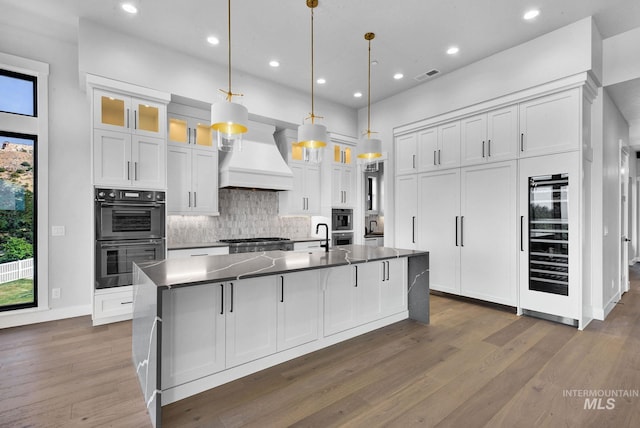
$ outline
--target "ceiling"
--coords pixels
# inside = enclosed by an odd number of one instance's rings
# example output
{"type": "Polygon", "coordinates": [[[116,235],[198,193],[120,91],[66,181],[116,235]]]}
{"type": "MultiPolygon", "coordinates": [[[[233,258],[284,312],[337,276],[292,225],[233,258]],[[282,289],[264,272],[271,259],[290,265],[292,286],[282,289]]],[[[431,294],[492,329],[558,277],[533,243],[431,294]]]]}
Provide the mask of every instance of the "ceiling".
{"type": "MultiPolygon", "coordinates": [[[[640,1],[636,0],[386,0],[320,0],[315,12],[315,78],[324,77],[327,84],[315,86],[315,95],[354,108],[365,107],[367,102],[367,43],[363,38],[365,32],[374,32],[376,36],[372,43],[372,58],[378,62],[372,69],[371,98],[375,102],[420,84],[414,77],[433,69],[439,70],[441,75],[586,17],[593,16],[600,31],[605,38],[640,26],[640,1]],[[523,21],[522,14],[533,6],[542,12],[533,21],[523,21]],[[456,55],[447,55],[445,51],[453,44],[461,49],[456,55]],[[404,73],[404,79],[394,80],[393,74],[404,73]],[[352,96],[357,90],[365,94],[360,99],[352,96]]],[[[130,0],[140,8],[137,15],[128,15],[122,11],[118,0],[0,0],[0,4],[20,9],[25,13],[43,15],[50,24],[75,41],[78,17],[85,17],[115,29],[227,67],[227,2],[223,0],[130,0]],[[214,47],[205,41],[208,35],[217,35],[222,43],[214,47]]],[[[309,93],[311,84],[310,51],[310,11],[304,0],[232,0],[232,68],[309,93]],[[282,64],[276,69],[267,64],[273,58],[282,64]]]]}

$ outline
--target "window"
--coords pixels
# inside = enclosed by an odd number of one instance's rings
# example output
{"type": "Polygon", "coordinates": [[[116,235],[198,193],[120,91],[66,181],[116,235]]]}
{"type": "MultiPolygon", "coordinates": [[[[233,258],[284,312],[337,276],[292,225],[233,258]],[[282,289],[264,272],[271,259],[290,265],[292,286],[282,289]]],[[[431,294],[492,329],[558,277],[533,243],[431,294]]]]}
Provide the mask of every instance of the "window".
{"type": "Polygon", "coordinates": [[[0,311],[5,311],[39,306],[39,289],[37,263],[37,244],[39,237],[37,233],[38,152],[38,143],[43,135],[46,142],[46,128],[42,127],[43,119],[39,118],[38,101],[40,94],[40,103],[47,102],[42,97],[42,89],[46,90],[46,77],[43,87],[39,88],[39,75],[44,71],[44,77],[48,72],[48,66],[0,53],[0,311]],[[35,65],[35,72],[24,66],[35,65]]]}

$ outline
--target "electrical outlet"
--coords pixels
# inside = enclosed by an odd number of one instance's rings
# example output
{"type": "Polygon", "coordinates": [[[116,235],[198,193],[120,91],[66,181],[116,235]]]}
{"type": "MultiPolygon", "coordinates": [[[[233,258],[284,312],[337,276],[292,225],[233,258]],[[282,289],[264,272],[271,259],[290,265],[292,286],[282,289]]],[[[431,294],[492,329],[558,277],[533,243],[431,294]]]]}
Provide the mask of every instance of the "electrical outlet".
{"type": "Polygon", "coordinates": [[[60,297],[60,288],[53,288],[52,291],[52,299],[59,299],[60,297]]]}
{"type": "Polygon", "coordinates": [[[64,236],[65,234],[65,227],[63,226],[52,226],[52,233],[51,231],[52,236],[64,236]]]}

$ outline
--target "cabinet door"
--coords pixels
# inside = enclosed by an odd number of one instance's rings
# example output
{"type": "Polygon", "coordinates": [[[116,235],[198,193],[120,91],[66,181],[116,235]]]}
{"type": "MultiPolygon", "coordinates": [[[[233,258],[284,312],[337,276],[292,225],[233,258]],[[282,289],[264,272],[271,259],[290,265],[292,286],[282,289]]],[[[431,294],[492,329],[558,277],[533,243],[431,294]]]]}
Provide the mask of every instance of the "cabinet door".
{"type": "Polygon", "coordinates": [[[375,262],[354,265],[355,285],[357,295],[356,300],[358,325],[370,322],[381,318],[381,291],[382,263],[375,262]]]}
{"type": "Polygon", "coordinates": [[[419,156],[418,171],[424,171],[435,170],[438,166],[437,162],[438,148],[438,127],[434,127],[418,132],[418,150],[419,156]]]}
{"type": "Polygon", "coordinates": [[[224,284],[207,284],[199,286],[187,287],[168,290],[163,293],[162,318],[162,389],[168,388],[201,378],[225,369],[225,315],[223,311],[222,297],[224,284]]]}
{"type": "Polygon", "coordinates": [[[381,287],[381,312],[382,316],[388,316],[408,310],[407,303],[408,288],[407,283],[407,258],[398,258],[382,261],[383,265],[381,287]]]}
{"type": "Polygon", "coordinates": [[[94,137],[93,161],[94,177],[94,184],[106,186],[129,186],[131,182],[131,135],[126,133],[101,130],[94,130],[94,137]]]}
{"type": "Polygon", "coordinates": [[[169,214],[182,214],[191,210],[191,155],[192,151],[187,147],[179,147],[169,144],[167,152],[167,191],[166,200],[167,210],[169,214]]]}
{"type": "Polygon", "coordinates": [[[169,144],[185,145],[190,144],[190,137],[189,118],[182,116],[173,114],[169,114],[168,119],[168,134],[167,139],[169,144]]]}
{"type": "Polygon", "coordinates": [[[166,138],[166,106],[161,104],[142,99],[132,98],[131,100],[133,126],[132,127],[132,132],[138,135],[143,135],[151,137],[166,138]]]}
{"type": "Polygon", "coordinates": [[[355,204],[355,179],[353,171],[353,168],[349,166],[345,166],[342,170],[341,179],[341,185],[344,196],[343,195],[344,200],[343,205],[349,207],[353,207],[355,204]]]}
{"type": "Polygon", "coordinates": [[[464,168],[461,172],[461,214],[464,220],[460,234],[464,238],[461,242],[461,267],[460,286],[462,295],[501,304],[515,306],[517,302],[517,228],[516,185],[517,175],[516,160],[464,168]]]}
{"type": "Polygon", "coordinates": [[[416,242],[418,234],[418,180],[416,175],[408,175],[396,178],[395,192],[396,198],[396,222],[395,226],[396,232],[396,239],[395,246],[399,248],[410,249],[417,249],[416,242]]]}
{"type": "Polygon", "coordinates": [[[93,93],[93,114],[94,112],[93,124],[94,128],[124,132],[130,132],[131,126],[130,118],[131,112],[131,102],[130,97],[96,89],[93,93]]]}
{"type": "Polygon", "coordinates": [[[423,174],[419,176],[418,191],[418,216],[420,220],[418,231],[419,249],[429,251],[430,263],[430,289],[457,294],[460,293],[460,244],[461,237],[459,232],[460,214],[460,169],[455,169],[423,174]]]}
{"type": "Polygon", "coordinates": [[[438,151],[437,155],[438,165],[441,168],[455,167],[460,166],[460,143],[461,139],[460,132],[460,121],[450,123],[438,126],[438,151]]]}
{"type": "Polygon", "coordinates": [[[499,161],[516,159],[518,147],[518,110],[516,105],[488,112],[487,117],[487,156],[489,161],[499,161]]]}
{"type": "Polygon", "coordinates": [[[310,342],[317,339],[319,334],[319,308],[320,298],[318,274],[314,270],[278,276],[280,283],[278,310],[277,341],[277,350],[281,351],[310,342]]]}
{"type": "Polygon", "coordinates": [[[132,138],[131,154],[132,160],[132,173],[133,184],[137,187],[163,189],[166,187],[166,163],[165,159],[166,153],[166,146],[163,139],[134,135],[132,138]]]}
{"type": "Polygon", "coordinates": [[[197,149],[191,149],[191,160],[192,169],[191,186],[193,199],[192,204],[192,211],[203,214],[214,215],[218,215],[218,151],[197,149]]]}
{"type": "Polygon", "coordinates": [[[341,207],[344,203],[344,195],[342,187],[342,166],[332,166],[331,173],[332,180],[331,178],[332,192],[331,191],[332,198],[332,207],[341,207]]]}
{"type": "Polygon", "coordinates": [[[341,266],[329,270],[324,293],[324,335],[328,336],[354,327],[358,324],[356,294],[354,266],[341,266]]]}
{"type": "Polygon", "coordinates": [[[520,157],[525,157],[579,149],[580,121],[580,97],[579,89],[573,89],[568,91],[539,98],[520,104],[520,115],[519,113],[521,139],[520,146],[520,157]]]}
{"type": "Polygon", "coordinates": [[[461,152],[461,161],[462,165],[474,165],[486,162],[488,149],[487,138],[487,115],[485,113],[460,120],[461,144],[460,142],[461,152]]]}
{"type": "Polygon", "coordinates": [[[191,140],[195,147],[202,149],[208,149],[212,150],[217,151],[216,147],[213,143],[213,132],[208,121],[199,119],[192,119],[191,126],[191,140]]]}
{"type": "Polygon", "coordinates": [[[405,135],[395,138],[396,168],[396,174],[400,175],[401,174],[412,173],[417,171],[417,135],[414,133],[405,135]]]}
{"type": "Polygon", "coordinates": [[[319,167],[308,165],[305,168],[305,177],[304,181],[305,189],[305,194],[307,199],[306,203],[307,213],[313,215],[320,213],[320,198],[321,190],[320,171],[319,167]]]}
{"type": "Polygon", "coordinates": [[[227,368],[241,364],[272,354],[276,352],[277,297],[275,276],[267,276],[240,280],[229,283],[228,292],[226,318],[226,331],[227,335],[226,350],[226,356],[227,368]]]}

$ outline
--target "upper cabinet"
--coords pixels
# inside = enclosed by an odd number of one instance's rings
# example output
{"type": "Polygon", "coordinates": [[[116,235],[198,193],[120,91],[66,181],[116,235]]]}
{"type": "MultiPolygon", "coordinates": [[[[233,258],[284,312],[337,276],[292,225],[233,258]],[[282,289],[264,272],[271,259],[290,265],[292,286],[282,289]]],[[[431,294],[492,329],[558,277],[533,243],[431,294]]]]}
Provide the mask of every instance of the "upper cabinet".
{"type": "Polygon", "coordinates": [[[417,158],[418,154],[417,137],[417,133],[412,133],[404,135],[395,138],[396,170],[396,174],[400,175],[417,172],[417,158]]]}
{"type": "Polygon", "coordinates": [[[409,173],[422,172],[460,166],[460,121],[453,121],[418,131],[414,133],[396,137],[396,173],[400,175],[409,173]]]}
{"type": "Polygon", "coordinates": [[[165,138],[166,105],[141,98],[133,97],[103,90],[95,89],[93,94],[94,112],[93,128],[123,132],[160,138],[165,138]]]}
{"type": "Polygon", "coordinates": [[[215,150],[213,139],[213,134],[209,120],[175,114],[169,111],[168,118],[168,143],[175,145],[186,145],[203,149],[208,149],[215,150]]]}
{"type": "Polygon", "coordinates": [[[461,162],[463,166],[513,159],[517,158],[518,111],[517,106],[515,105],[461,119],[461,162]]]}
{"type": "Polygon", "coordinates": [[[355,151],[356,149],[355,144],[348,143],[343,140],[332,140],[331,147],[332,158],[331,169],[331,207],[338,208],[355,207],[357,201],[356,192],[355,151]]]}
{"type": "Polygon", "coordinates": [[[337,143],[333,143],[333,163],[335,164],[348,165],[352,165],[353,161],[352,160],[352,154],[354,149],[349,145],[337,143]]]}
{"type": "Polygon", "coordinates": [[[538,98],[521,103],[519,109],[519,115],[520,131],[519,142],[520,157],[528,157],[580,149],[580,116],[581,112],[580,101],[580,88],[570,90],[538,98]]]}

